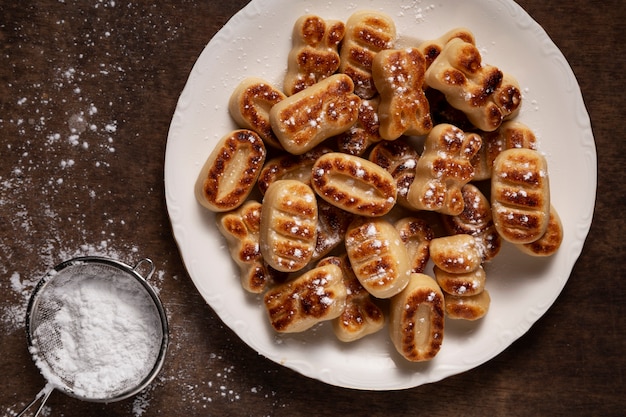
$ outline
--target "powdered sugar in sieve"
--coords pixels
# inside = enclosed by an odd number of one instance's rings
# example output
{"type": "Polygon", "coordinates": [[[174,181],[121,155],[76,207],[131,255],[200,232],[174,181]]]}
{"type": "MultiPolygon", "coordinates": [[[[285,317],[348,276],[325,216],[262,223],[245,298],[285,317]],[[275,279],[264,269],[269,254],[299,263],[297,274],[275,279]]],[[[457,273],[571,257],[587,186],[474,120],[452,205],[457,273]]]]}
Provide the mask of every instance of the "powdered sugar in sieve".
{"type": "Polygon", "coordinates": [[[84,257],[70,260],[58,266],[40,281],[29,303],[27,322],[30,350],[35,362],[48,384],[35,400],[45,395],[43,403],[53,388],[61,389],[70,395],[84,400],[107,402],[120,400],[136,394],[153,380],[162,365],[167,344],[167,321],[160,300],[146,281],[137,271],[141,265],[148,264],[151,268],[148,277],[154,269],[151,260],[143,260],[133,269],[119,262],[100,257],[84,257]]]}

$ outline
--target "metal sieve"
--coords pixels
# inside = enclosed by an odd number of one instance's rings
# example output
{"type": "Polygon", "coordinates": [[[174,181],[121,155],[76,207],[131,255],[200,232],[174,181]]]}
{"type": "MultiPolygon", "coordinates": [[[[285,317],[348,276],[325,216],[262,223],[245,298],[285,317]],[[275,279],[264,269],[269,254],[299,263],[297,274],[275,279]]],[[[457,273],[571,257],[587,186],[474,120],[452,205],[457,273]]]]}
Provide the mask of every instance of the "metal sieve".
{"type": "MultiPolygon", "coordinates": [[[[39,414],[51,393],[56,389],[81,400],[97,402],[112,402],[122,400],[137,394],[152,382],[162,367],[168,343],[168,322],[163,306],[157,294],[147,281],[154,272],[154,263],[149,259],[142,259],[133,267],[112,259],[92,256],[74,258],[57,265],[39,281],[30,298],[27,310],[26,322],[29,350],[35,363],[47,381],[46,385],[37,395],[17,416],[22,416],[31,406],[41,399],[41,403],[35,414],[39,414]],[[106,368],[108,374],[103,376],[97,373],[98,364],[86,363],[88,371],[81,369],[67,359],[68,348],[76,356],[82,355],[86,345],[98,346],[99,338],[107,335],[109,325],[94,314],[88,318],[75,308],[76,298],[85,298],[86,287],[96,297],[106,298],[115,307],[109,310],[120,313],[109,313],[114,321],[128,320],[146,344],[140,348],[119,347],[120,361],[114,361],[113,369],[106,368]],[[81,324],[84,319],[94,321],[95,325],[85,326],[81,324]],[[68,327],[72,328],[74,338],[68,338],[68,327]],[[91,380],[95,385],[85,388],[85,381],[91,380]],[[132,374],[126,375],[131,367],[132,374]],[[126,314],[130,311],[138,314],[126,314]],[[86,327],[92,329],[87,333],[86,327]],[[129,366],[130,359],[134,365],[129,366]],[[140,273],[147,270],[144,276],[140,273]]],[[[119,346],[110,346],[101,356],[105,360],[119,346]]],[[[89,299],[81,302],[93,307],[99,302],[89,299]]],[[[92,356],[87,356],[87,361],[91,361],[92,356]]]]}

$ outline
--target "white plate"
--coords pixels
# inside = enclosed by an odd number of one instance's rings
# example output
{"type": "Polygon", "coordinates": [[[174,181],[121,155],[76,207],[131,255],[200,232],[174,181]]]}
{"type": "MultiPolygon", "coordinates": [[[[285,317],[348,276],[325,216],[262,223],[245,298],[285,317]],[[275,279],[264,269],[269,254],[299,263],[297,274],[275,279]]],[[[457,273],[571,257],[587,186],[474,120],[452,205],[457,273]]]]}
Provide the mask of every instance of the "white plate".
{"type": "Polygon", "coordinates": [[[198,290],[220,317],[243,341],[263,355],[304,375],[338,386],[371,390],[388,390],[414,387],[474,368],[501,352],[522,335],[547,311],[562,290],[581,251],[592,220],[596,188],[596,152],[588,115],[576,80],[566,60],[541,27],[518,5],[508,0],[441,0],[431,5],[420,1],[380,0],[327,1],[303,0],[254,0],[230,20],[207,45],[192,70],[173,117],[168,139],[165,161],[165,181],[167,205],[175,237],[187,269],[198,290]],[[193,187],[200,168],[218,140],[235,127],[228,113],[227,105],[231,92],[244,77],[255,75],[281,87],[291,43],[290,37],[294,21],[304,13],[313,13],[323,17],[345,20],[358,9],[382,10],[394,19],[400,36],[432,40],[453,27],[465,26],[473,31],[485,61],[517,77],[524,94],[524,104],[518,119],[533,129],[548,160],[553,202],[562,219],[565,235],[560,251],[549,259],[535,259],[521,254],[507,245],[488,269],[487,285],[492,299],[491,309],[484,319],[476,323],[447,322],[444,343],[437,357],[429,363],[411,364],[401,358],[388,340],[387,329],[351,344],[336,341],[327,323],[302,334],[279,336],[271,330],[260,297],[247,294],[241,288],[236,265],[230,258],[224,240],[215,227],[215,217],[195,201],[193,187]]]}

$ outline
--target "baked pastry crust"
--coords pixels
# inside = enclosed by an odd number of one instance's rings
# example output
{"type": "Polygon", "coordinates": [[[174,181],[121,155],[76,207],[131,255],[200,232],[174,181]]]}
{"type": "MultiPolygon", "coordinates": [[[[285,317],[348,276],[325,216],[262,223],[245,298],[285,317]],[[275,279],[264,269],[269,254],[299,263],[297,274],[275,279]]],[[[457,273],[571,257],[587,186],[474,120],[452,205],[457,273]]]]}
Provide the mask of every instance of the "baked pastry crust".
{"type": "Polygon", "coordinates": [[[349,129],[336,137],[337,148],[341,152],[357,156],[362,156],[371,145],[381,141],[382,139],[379,132],[379,121],[378,110],[380,101],[379,97],[366,100],[361,100],[357,122],[349,129]]]}
{"type": "Polygon", "coordinates": [[[458,274],[453,274],[445,271],[436,266],[435,266],[433,270],[438,284],[445,293],[456,296],[471,296],[476,295],[485,290],[486,277],[486,273],[483,267],[481,266],[470,272],[458,274]]]}
{"type": "Polygon", "coordinates": [[[383,328],[385,321],[383,310],[373,301],[371,296],[361,284],[354,274],[346,254],[339,256],[334,256],[323,259],[318,264],[319,267],[329,263],[335,264],[341,268],[343,275],[343,280],[347,290],[346,303],[345,307],[341,315],[332,321],[333,330],[337,338],[343,342],[351,342],[377,332],[383,328]]]}
{"type": "Polygon", "coordinates": [[[344,311],[347,293],[340,268],[333,264],[328,264],[310,270],[297,278],[269,289],[264,296],[264,303],[271,325],[277,332],[286,333],[302,332],[323,321],[331,320],[337,317],[344,311]]]}
{"type": "Polygon", "coordinates": [[[276,270],[284,272],[294,272],[303,269],[311,260],[316,246],[317,214],[317,202],[314,193],[308,185],[296,180],[279,180],[270,185],[263,199],[261,215],[260,248],[266,262],[276,270]]]}
{"type": "Polygon", "coordinates": [[[336,152],[325,154],[318,159],[313,166],[311,183],[313,188],[319,196],[331,204],[351,213],[364,216],[381,216],[386,214],[395,206],[397,191],[396,185],[392,175],[376,164],[360,157],[336,152]]]}
{"type": "Polygon", "coordinates": [[[453,319],[459,319],[472,321],[480,319],[484,317],[488,313],[491,300],[489,292],[486,289],[476,295],[468,296],[460,296],[448,294],[445,295],[445,301],[446,317],[453,319]]]}
{"type": "Polygon", "coordinates": [[[410,274],[410,267],[408,255],[399,233],[392,224],[382,218],[368,218],[360,217],[355,219],[348,229],[345,240],[346,250],[354,273],[363,286],[369,293],[378,298],[389,298],[399,293],[407,285],[410,274]]]}
{"type": "Polygon", "coordinates": [[[389,172],[395,180],[397,189],[397,203],[410,210],[412,207],[407,200],[409,189],[415,177],[416,168],[420,155],[406,139],[402,137],[392,141],[383,141],[374,146],[369,155],[369,160],[380,166],[389,172]]]}
{"type": "Polygon", "coordinates": [[[229,113],[239,127],[253,130],[262,138],[265,144],[274,148],[282,149],[282,146],[272,130],[269,118],[270,108],[287,97],[282,92],[261,78],[255,77],[250,77],[243,80],[236,88],[231,95],[229,102],[229,113]]]}
{"type": "Polygon", "coordinates": [[[379,52],[374,58],[372,65],[372,75],[377,89],[381,98],[378,112],[380,121],[379,133],[382,138],[388,140],[394,140],[403,135],[423,136],[432,130],[433,125],[428,101],[423,90],[425,66],[425,59],[416,47],[398,50],[392,49],[379,52]]]}
{"type": "Polygon", "coordinates": [[[474,180],[479,181],[491,178],[494,160],[503,150],[517,148],[522,148],[538,150],[538,146],[537,139],[533,131],[526,125],[516,120],[504,121],[498,129],[492,132],[483,132],[481,135],[483,141],[483,145],[478,153],[472,161],[475,171],[474,180]]]}
{"type": "Polygon", "coordinates": [[[410,265],[410,269],[412,273],[423,273],[430,256],[430,249],[429,251],[430,242],[435,236],[433,231],[429,224],[423,219],[415,217],[405,217],[395,222],[394,226],[398,231],[402,241],[406,247],[410,265]]]}
{"type": "Polygon", "coordinates": [[[492,131],[498,128],[505,119],[514,116],[521,105],[522,95],[516,80],[510,75],[506,75],[496,67],[483,64],[481,55],[476,46],[461,39],[455,38],[449,41],[438,56],[427,69],[425,75],[425,81],[428,86],[443,92],[451,105],[456,108],[462,110],[476,127],[484,131],[492,131]]]}
{"type": "Polygon", "coordinates": [[[317,203],[318,209],[317,237],[316,244],[312,259],[317,260],[325,256],[344,241],[347,230],[354,218],[354,214],[350,213],[331,204],[320,198],[317,203]]]}
{"type": "Polygon", "coordinates": [[[371,99],[378,93],[372,75],[372,63],[376,54],[383,50],[393,48],[397,37],[395,23],[390,17],[380,11],[356,11],[346,22],[346,33],[340,51],[340,72],[346,74],[354,81],[356,94],[363,99],[371,99]]]}
{"type": "Polygon", "coordinates": [[[491,206],[489,201],[479,188],[472,184],[466,184],[461,190],[464,203],[464,210],[458,215],[454,216],[442,215],[441,218],[443,226],[449,234],[468,234],[474,237],[480,248],[483,256],[483,261],[488,261],[494,258],[500,251],[502,244],[502,240],[495,227],[493,220],[491,206]]]}
{"type": "Polygon", "coordinates": [[[534,242],[543,236],[548,226],[550,213],[550,194],[547,161],[538,151],[521,148],[503,150],[496,159],[494,163],[491,185],[491,201],[494,223],[498,232],[502,238],[512,243],[519,244],[534,242]]]}
{"type": "Polygon", "coordinates": [[[451,40],[457,38],[471,44],[475,44],[475,38],[472,32],[468,28],[462,27],[458,27],[450,30],[438,38],[431,40],[424,41],[418,46],[418,50],[422,53],[426,61],[426,67],[427,69],[440,54],[446,44],[451,40]]]}
{"type": "Polygon", "coordinates": [[[271,276],[261,254],[259,243],[259,237],[261,218],[261,203],[250,199],[237,209],[230,212],[216,214],[216,221],[218,229],[225,238],[228,244],[231,256],[240,269],[240,276],[242,287],[247,291],[253,293],[262,293],[271,281],[271,276]]]}
{"type": "Polygon", "coordinates": [[[342,21],[330,20],[325,20],[318,16],[309,14],[300,17],[294,25],[292,36],[293,44],[288,57],[288,68],[284,80],[283,91],[289,96],[301,91],[332,75],[339,69],[340,59],[338,48],[345,34],[345,25],[342,21]]]}
{"type": "Polygon", "coordinates": [[[411,275],[408,285],[402,292],[392,298],[390,304],[390,312],[389,329],[391,339],[397,351],[406,359],[413,362],[427,361],[433,359],[440,350],[444,337],[444,295],[435,280],[428,275],[415,273],[411,275]]]}
{"type": "Polygon", "coordinates": [[[425,140],[424,151],[417,162],[415,178],[410,187],[407,197],[408,202],[414,209],[436,211],[444,214],[457,215],[463,211],[464,205],[461,188],[473,178],[474,172],[471,160],[478,151],[481,145],[481,138],[475,133],[466,133],[451,124],[441,124],[434,127],[425,140]]]}
{"type": "Polygon", "coordinates": [[[308,185],[311,183],[312,168],[316,160],[321,156],[332,151],[331,148],[321,145],[301,155],[295,155],[284,153],[271,159],[265,163],[261,171],[257,183],[260,191],[263,195],[272,183],[278,180],[291,179],[298,180],[308,185]]]}
{"type": "Polygon", "coordinates": [[[550,215],[546,232],[537,240],[531,243],[516,245],[521,251],[529,255],[541,257],[550,256],[557,252],[560,247],[564,237],[564,233],[562,223],[558,214],[553,205],[550,205],[550,215]]]}
{"type": "Polygon", "coordinates": [[[353,93],[355,83],[345,74],[335,74],[285,99],[273,106],[270,112],[270,121],[273,130],[284,149],[290,153],[297,155],[302,154],[312,149],[326,139],[344,132],[354,125],[358,118],[360,102],[360,98],[353,93]]]}
{"type": "Polygon", "coordinates": [[[266,157],[266,149],[263,141],[257,133],[251,130],[243,129],[233,131],[222,138],[209,155],[199,174],[194,187],[195,197],[202,206],[214,212],[230,211],[242,205],[254,187],[266,157]]]}
{"type": "Polygon", "coordinates": [[[459,234],[455,235],[434,238],[430,243],[430,257],[436,266],[446,272],[454,274],[460,274],[472,272],[478,268],[482,262],[482,253],[476,241],[471,235],[465,234],[459,234]]]}

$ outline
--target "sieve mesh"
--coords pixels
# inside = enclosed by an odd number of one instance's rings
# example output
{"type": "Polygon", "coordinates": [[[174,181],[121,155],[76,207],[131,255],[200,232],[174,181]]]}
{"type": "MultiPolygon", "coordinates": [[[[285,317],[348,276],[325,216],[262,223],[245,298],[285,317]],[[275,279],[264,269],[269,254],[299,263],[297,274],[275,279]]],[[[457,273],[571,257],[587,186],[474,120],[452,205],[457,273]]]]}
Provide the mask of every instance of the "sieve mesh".
{"type": "Polygon", "coordinates": [[[135,389],[151,376],[153,369],[158,366],[164,341],[163,318],[154,298],[143,283],[127,270],[121,269],[115,264],[92,262],[75,262],[54,271],[41,282],[31,300],[29,324],[29,339],[33,356],[44,377],[52,384],[79,398],[97,400],[111,400],[135,389]],[[131,332],[137,334],[137,339],[133,339],[131,332]]]}

